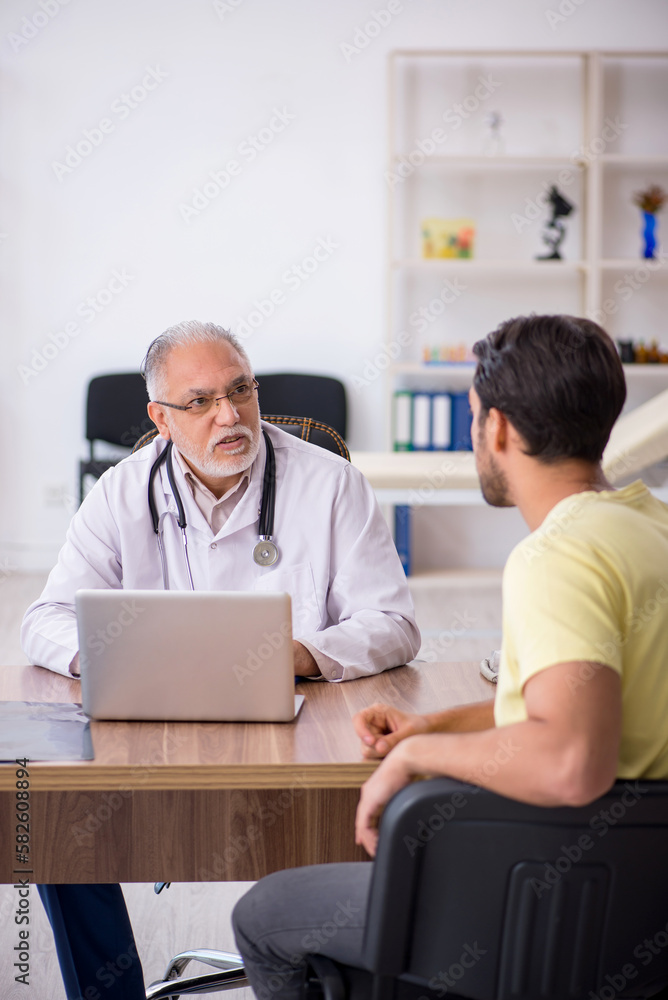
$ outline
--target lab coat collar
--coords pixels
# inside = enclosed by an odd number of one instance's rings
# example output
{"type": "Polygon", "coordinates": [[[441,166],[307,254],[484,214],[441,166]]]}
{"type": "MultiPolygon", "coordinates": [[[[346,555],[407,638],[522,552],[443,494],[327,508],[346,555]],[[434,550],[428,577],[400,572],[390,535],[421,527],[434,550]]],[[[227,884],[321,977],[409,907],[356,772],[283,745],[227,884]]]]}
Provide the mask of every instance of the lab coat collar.
{"type": "MultiPolygon", "coordinates": [[[[231,513],[216,538],[222,538],[253,523],[258,520],[261,501],[266,455],[266,445],[262,434],[257,456],[251,466],[248,488],[231,513]]],[[[192,497],[190,489],[179,462],[173,461],[174,478],[185,509],[188,529],[203,532],[207,538],[211,539],[211,529],[204,516],[192,497]]],[[[161,487],[164,494],[165,507],[169,509],[173,494],[164,462],[159,469],[161,487]]],[[[171,506],[176,507],[175,501],[171,506]]]]}

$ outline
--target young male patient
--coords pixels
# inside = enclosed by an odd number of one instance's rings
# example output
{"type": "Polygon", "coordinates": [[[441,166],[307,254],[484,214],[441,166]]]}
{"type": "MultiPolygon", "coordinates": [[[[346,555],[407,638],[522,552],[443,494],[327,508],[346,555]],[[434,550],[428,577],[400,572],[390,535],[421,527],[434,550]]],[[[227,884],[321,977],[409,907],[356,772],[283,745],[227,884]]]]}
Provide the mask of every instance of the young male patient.
{"type": "MultiPolygon", "coordinates": [[[[626,396],[623,370],[613,342],[596,323],[571,316],[533,316],[509,320],[473,347],[478,360],[470,396],[473,418],[472,437],[483,496],[493,506],[518,506],[531,532],[511,553],[503,577],[503,641],[496,700],[423,716],[409,715],[385,705],[373,705],[354,718],[366,757],[385,758],[362,789],[356,820],[356,841],[375,855],[379,817],[390,798],[417,776],[444,775],[485,785],[496,793],[541,806],[585,805],[605,793],[617,778],[668,778],[668,672],[665,668],[668,628],[668,507],[654,498],[640,480],[615,492],[601,472],[601,455],[626,396]],[[492,776],[484,778],[483,765],[511,743],[515,750],[492,776]]],[[[237,904],[233,917],[238,946],[257,997],[289,1000],[300,997],[305,955],[313,945],[311,930],[324,926],[344,903],[346,915],[320,953],[347,964],[359,966],[372,864],[317,865],[276,873],[260,881],[237,904]]]]}

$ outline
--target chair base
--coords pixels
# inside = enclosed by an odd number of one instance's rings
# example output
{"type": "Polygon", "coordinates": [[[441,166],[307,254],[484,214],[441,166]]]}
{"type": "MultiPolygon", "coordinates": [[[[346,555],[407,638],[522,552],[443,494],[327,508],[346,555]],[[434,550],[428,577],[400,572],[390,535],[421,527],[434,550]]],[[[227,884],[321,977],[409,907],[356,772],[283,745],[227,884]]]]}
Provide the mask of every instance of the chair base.
{"type": "Polygon", "coordinates": [[[167,967],[163,980],[155,982],[148,987],[146,993],[147,1000],[165,1000],[182,996],[200,995],[236,989],[249,985],[241,957],[237,954],[207,949],[195,949],[183,952],[171,959],[167,967]],[[180,975],[191,961],[197,961],[215,968],[216,972],[184,977],[180,975]]]}

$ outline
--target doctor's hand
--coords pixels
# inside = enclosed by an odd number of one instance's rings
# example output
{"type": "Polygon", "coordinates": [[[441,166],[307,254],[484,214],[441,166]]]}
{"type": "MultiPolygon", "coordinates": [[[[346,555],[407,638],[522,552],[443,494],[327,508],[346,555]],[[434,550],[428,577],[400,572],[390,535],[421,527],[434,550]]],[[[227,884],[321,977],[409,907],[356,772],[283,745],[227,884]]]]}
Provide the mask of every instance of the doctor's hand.
{"type": "Polygon", "coordinates": [[[293,648],[294,672],[296,676],[312,677],[316,676],[320,676],[321,672],[312,654],[306,647],[296,640],[293,640],[293,648]]]}
{"type": "Polygon", "coordinates": [[[405,744],[402,744],[387,757],[362,787],[356,814],[355,829],[355,842],[363,847],[371,857],[375,856],[377,850],[379,821],[383,810],[391,798],[411,781],[413,775],[403,752],[405,744]]]}
{"type": "Polygon", "coordinates": [[[384,704],[376,703],[356,714],[353,718],[354,727],[362,742],[362,755],[368,759],[379,759],[385,757],[396,744],[410,736],[428,732],[428,723],[426,717],[418,714],[410,714],[384,704]]]}

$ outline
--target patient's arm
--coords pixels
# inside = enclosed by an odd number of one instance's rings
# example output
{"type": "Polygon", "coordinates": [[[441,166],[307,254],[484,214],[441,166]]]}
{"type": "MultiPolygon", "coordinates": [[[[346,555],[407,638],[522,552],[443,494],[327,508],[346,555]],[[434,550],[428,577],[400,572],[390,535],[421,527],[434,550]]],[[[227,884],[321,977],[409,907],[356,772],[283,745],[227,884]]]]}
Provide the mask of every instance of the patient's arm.
{"type": "Polygon", "coordinates": [[[404,740],[386,758],[363,787],[356,820],[356,839],[371,855],[375,853],[378,835],[377,826],[382,809],[394,794],[416,777],[446,776],[484,786],[507,797],[538,805],[550,806],[587,804],[610,788],[616,777],[622,724],[620,676],[611,668],[598,663],[586,684],[573,684],[582,674],[583,660],[554,665],[531,677],[524,686],[524,698],[528,717],[525,721],[477,732],[441,732],[416,735],[404,740]]]}
{"type": "Polygon", "coordinates": [[[419,734],[445,732],[470,732],[488,729],[494,727],[493,699],[486,701],[467,704],[450,709],[424,715],[410,714],[384,704],[376,703],[356,714],[352,722],[362,742],[362,755],[369,759],[383,758],[397,743],[408,737],[419,734]]]}

